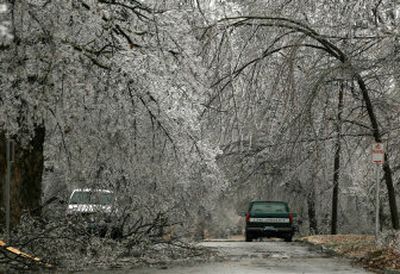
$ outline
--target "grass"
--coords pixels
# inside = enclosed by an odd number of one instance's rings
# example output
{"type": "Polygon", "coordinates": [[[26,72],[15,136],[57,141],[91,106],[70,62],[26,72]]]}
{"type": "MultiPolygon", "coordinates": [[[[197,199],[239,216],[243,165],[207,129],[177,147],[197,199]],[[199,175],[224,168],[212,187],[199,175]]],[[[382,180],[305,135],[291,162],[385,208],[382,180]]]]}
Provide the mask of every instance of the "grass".
{"type": "Polygon", "coordinates": [[[299,240],[310,243],[317,246],[322,246],[334,251],[338,255],[346,257],[358,262],[368,269],[379,270],[391,269],[400,270],[400,252],[390,247],[384,247],[378,246],[375,242],[375,237],[370,235],[319,235],[304,237],[299,240]]]}

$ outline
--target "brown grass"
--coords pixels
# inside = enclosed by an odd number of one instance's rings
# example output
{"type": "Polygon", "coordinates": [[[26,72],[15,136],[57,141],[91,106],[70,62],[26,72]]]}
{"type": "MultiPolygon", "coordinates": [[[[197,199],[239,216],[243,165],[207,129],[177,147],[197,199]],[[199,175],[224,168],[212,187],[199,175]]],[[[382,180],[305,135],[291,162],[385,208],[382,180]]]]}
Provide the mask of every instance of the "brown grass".
{"type": "Polygon", "coordinates": [[[318,235],[314,236],[302,237],[300,240],[306,242],[319,246],[323,246],[332,250],[339,255],[353,259],[361,263],[364,267],[381,270],[386,269],[400,269],[400,253],[392,248],[388,247],[380,247],[376,245],[374,236],[368,235],[318,235]]]}

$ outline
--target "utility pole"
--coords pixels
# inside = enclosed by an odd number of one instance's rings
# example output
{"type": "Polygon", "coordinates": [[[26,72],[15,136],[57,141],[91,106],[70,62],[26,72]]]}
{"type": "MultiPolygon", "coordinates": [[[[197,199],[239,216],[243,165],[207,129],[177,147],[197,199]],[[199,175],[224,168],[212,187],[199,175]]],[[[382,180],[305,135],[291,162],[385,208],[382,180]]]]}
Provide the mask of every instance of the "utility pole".
{"type": "Polygon", "coordinates": [[[11,197],[10,192],[11,186],[12,166],[14,158],[14,144],[13,142],[9,137],[6,142],[6,162],[7,166],[6,170],[5,191],[4,190],[5,196],[5,203],[6,217],[5,215],[6,223],[6,241],[10,241],[10,205],[11,197]]]}
{"type": "Polygon", "coordinates": [[[380,224],[380,218],[379,214],[380,206],[380,183],[379,168],[379,164],[376,164],[375,168],[376,176],[376,195],[375,200],[376,205],[375,216],[375,234],[376,240],[378,243],[379,238],[380,224]]]}
{"type": "Polygon", "coordinates": [[[372,145],[372,161],[375,165],[376,179],[376,183],[375,212],[375,236],[377,243],[379,239],[380,224],[379,226],[379,217],[380,195],[380,182],[379,169],[380,165],[384,164],[385,158],[384,147],[382,143],[376,143],[372,145]]]}
{"type": "Polygon", "coordinates": [[[342,118],[344,94],[344,85],[343,80],[340,84],[338,103],[338,107],[336,133],[337,134],[336,141],[336,145],[334,160],[334,170],[333,183],[332,206],[331,229],[331,234],[337,234],[338,211],[339,197],[338,199],[339,193],[339,183],[340,163],[341,145],[342,123],[342,118]]]}

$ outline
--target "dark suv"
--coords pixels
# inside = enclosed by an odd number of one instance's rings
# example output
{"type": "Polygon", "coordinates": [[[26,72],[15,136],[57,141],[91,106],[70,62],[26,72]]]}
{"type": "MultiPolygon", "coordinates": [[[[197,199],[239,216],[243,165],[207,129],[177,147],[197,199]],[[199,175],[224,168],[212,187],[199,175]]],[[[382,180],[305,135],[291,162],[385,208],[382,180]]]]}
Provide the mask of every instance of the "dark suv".
{"type": "Polygon", "coordinates": [[[245,235],[246,241],[252,241],[252,239],[262,237],[277,237],[282,238],[286,241],[291,242],[295,231],[294,218],[296,214],[290,212],[287,202],[277,201],[254,201],[250,203],[247,213],[245,213],[246,221],[245,235]]]}

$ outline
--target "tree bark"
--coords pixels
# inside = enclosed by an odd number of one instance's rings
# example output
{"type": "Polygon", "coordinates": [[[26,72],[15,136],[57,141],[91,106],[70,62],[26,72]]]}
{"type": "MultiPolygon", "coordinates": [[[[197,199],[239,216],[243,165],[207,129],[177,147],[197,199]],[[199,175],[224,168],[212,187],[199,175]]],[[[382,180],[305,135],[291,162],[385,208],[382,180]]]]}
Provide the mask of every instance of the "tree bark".
{"type": "Polygon", "coordinates": [[[343,84],[342,82],[339,91],[338,107],[337,122],[337,132],[336,147],[334,159],[334,168],[333,183],[332,206],[331,229],[331,234],[337,234],[338,210],[338,204],[339,182],[340,161],[341,147],[341,136],[342,122],[343,100],[343,84]]]}
{"type": "Polygon", "coordinates": [[[5,183],[7,163],[6,162],[6,139],[4,133],[5,132],[0,132],[0,185],[1,189],[0,202],[0,232],[3,232],[3,229],[5,229],[5,223],[6,225],[5,218],[6,213],[5,204],[5,183]]]}
{"type": "Polygon", "coordinates": [[[318,228],[318,223],[316,215],[315,200],[315,190],[313,189],[309,194],[307,197],[308,214],[309,224],[309,229],[311,234],[317,234],[319,233],[318,228]]]}
{"type": "MultiPolygon", "coordinates": [[[[21,216],[25,211],[32,215],[40,215],[42,173],[44,164],[43,148],[45,137],[45,127],[42,125],[35,125],[34,134],[31,140],[27,146],[23,146],[17,141],[15,145],[15,157],[12,170],[11,185],[11,226],[18,224],[21,216]]],[[[4,189],[6,166],[5,152],[6,140],[4,132],[0,135],[0,179],[1,189],[4,189]]],[[[4,224],[5,222],[3,210],[0,211],[0,224],[4,224]]],[[[3,209],[4,200],[4,196],[0,195],[1,208],[3,209]]]]}

